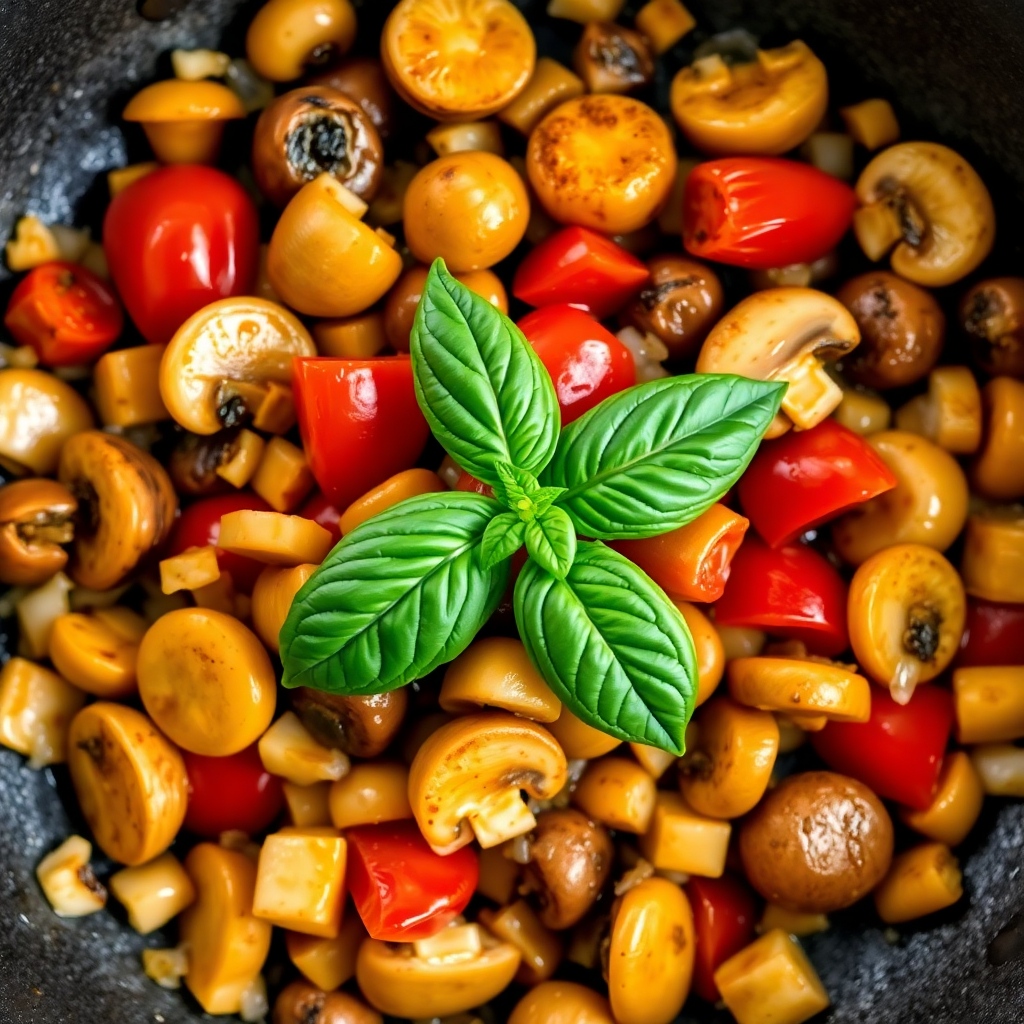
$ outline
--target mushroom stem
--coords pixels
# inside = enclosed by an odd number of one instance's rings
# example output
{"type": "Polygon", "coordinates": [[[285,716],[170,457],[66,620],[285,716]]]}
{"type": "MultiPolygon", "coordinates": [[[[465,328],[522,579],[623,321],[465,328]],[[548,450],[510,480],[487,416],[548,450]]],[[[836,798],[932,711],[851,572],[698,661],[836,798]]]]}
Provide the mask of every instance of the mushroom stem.
{"type": "Polygon", "coordinates": [[[536,826],[536,820],[517,789],[505,789],[482,801],[475,811],[467,815],[467,819],[481,847],[486,849],[500,844],[505,841],[530,832],[536,826]]]}
{"type": "Polygon", "coordinates": [[[889,685],[890,693],[894,701],[901,706],[909,703],[920,679],[921,673],[921,661],[913,657],[905,657],[898,660],[892,679],[889,685]]]}
{"type": "Polygon", "coordinates": [[[789,381],[789,387],[781,403],[781,408],[798,429],[809,429],[829,415],[842,400],[842,390],[823,368],[822,364],[813,352],[805,351],[796,358],[778,369],[773,377],[789,381]]]}

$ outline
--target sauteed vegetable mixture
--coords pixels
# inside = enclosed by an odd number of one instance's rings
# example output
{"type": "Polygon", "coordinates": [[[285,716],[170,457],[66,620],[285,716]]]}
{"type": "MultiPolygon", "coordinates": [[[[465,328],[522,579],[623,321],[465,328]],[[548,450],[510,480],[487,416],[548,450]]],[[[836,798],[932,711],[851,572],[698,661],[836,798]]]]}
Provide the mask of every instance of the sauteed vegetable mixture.
{"type": "Polygon", "coordinates": [[[64,764],[88,830],[47,853],[36,874],[57,916],[102,912],[112,894],[137,932],[154,935],[141,964],[158,985],[185,988],[204,1011],[284,1024],[373,1024],[385,1016],[465,1024],[507,1013],[512,1024],[670,1024],[688,998],[723,1003],[740,1024],[800,1024],[830,1004],[800,939],[828,928],[830,915],[867,900],[869,926],[901,926],[954,906],[964,896],[957,853],[990,796],[1024,796],[1024,512],[1024,278],[990,276],[996,217],[986,186],[963,156],[938,143],[905,138],[885,99],[830,109],[827,68],[803,40],[765,49],[743,31],[707,38],[673,79],[665,116],[651,105],[655,75],[701,31],[680,0],[650,0],[621,24],[622,0],[550,0],[548,15],[579,24],[570,63],[538,55],[532,28],[509,0],[400,0],[368,57],[348,0],[268,0],[249,26],[244,55],[175,50],[172,78],[141,88],[122,113],[143,130],[154,159],[111,171],[102,237],[24,216],[5,253],[20,278],[6,306],[0,379],[0,605],[18,620],[18,651],[0,669],[0,741],[39,768],[64,764]]]}

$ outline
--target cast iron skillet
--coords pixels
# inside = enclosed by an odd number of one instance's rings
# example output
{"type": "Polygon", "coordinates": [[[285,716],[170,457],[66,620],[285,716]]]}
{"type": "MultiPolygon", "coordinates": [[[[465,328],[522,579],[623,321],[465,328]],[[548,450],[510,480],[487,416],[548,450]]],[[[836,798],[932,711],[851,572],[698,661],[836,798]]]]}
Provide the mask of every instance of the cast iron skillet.
{"type": "MultiPolygon", "coordinates": [[[[106,197],[104,170],[146,156],[139,136],[123,136],[117,117],[127,95],[152,77],[168,75],[166,53],[175,46],[227,46],[239,54],[244,27],[258,3],[230,0],[144,0],[140,6],[151,15],[181,9],[161,22],[140,18],[135,0],[0,0],[0,239],[6,239],[17,216],[32,210],[46,221],[90,223],[96,230],[106,197]]],[[[993,190],[999,211],[1000,247],[989,266],[998,273],[1020,273],[1024,267],[1013,225],[1021,225],[1024,190],[1024,6],[1012,0],[937,0],[911,5],[859,0],[686,0],[701,25],[671,57],[678,65],[708,33],[742,25],[773,43],[801,35],[827,60],[833,93],[840,102],[879,93],[899,102],[905,137],[941,138],[968,155],[993,190]]],[[[839,1024],[1019,1024],[1024,1018],[1024,924],[1016,928],[1024,909],[1024,803],[991,808],[964,849],[967,897],[937,921],[887,934],[855,912],[835,917],[833,930],[805,943],[835,1005],[822,1019],[839,1024]]],[[[149,983],[140,970],[140,948],[165,943],[159,935],[142,940],[111,912],[67,922],[55,918],[34,881],[34,865],[78,824],[60,800],[61,774],[28,772],[19,757],[0,748],[0,1024],[136,1024],[187,1024],[203,1017],[193,1002],[149,983]]],[[[517,0],[536,23],[541,48],[567,61],[567,44],[557,25],[543,18],[544,0],[517,0]]],[[[391,4],[386,0],[363,0],[360,14],[368,40],[391,4]]],[[[715,1014],[688,1007],[682,1021],[732,1019],[715,1014]]],[[[0,265],[0,301],[5,294],[6,271],[0,265]]],[[[0,634],[0,661],[10,643],[0,634]]],[[[669,75],[657,84],[663,101],[669,75]]]]}

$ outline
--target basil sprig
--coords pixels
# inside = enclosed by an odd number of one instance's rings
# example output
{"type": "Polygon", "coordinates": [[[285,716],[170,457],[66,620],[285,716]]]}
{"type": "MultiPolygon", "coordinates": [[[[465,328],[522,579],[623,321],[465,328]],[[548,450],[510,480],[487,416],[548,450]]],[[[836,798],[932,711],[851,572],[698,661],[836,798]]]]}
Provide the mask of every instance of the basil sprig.
{"type": "Polygon", "coordinates": [[[367,520],[344,538],[297,594],[279,638],[286,684],[351,695],[384,692],[423,676],[463,652],[495,609],[509,581],[511,556],[525,545],[528,558],[515,586],[514,615],[527,652],[556,695],[582,720],[615,736],[679,753],[696,694],[697,674],[692,638],[678,609],[645,573],[601,541],[657,535],[686,525],[724,494],[741,475],[781,403],[786,384],[719,375],[690,375],[657,380],[614,395],[560,432],[557,400],[548,372],[511,320],[455,280],[437,259],[428,274],[410,342],[417,399],[437,439],[462,468],[493,487],[494,499],[455,491],[410,498],[367,520]]]}

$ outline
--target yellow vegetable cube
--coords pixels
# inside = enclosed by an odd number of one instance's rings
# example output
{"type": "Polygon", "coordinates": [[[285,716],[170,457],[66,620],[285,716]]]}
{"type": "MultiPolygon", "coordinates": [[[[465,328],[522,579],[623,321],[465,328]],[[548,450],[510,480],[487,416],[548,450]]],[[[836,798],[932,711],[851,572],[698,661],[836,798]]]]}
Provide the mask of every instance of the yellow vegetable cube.
{"type": "MultiPolygon", "coordinates": [[[[383,312],[371,311],[351,317],[323,320],[312,325],[312,333],[320,355],[360,359],[371,358],[381,352],[388,344],[384,326],[383,312]]],[[[375,210],[371,204],[371,213],[375,210]]]]}
{"type": "Polygon", "coordinates": [[[308,785],[301,785],[285,780],[283,787],[285,802],[291,824],[298,827],[319,826],[331,826],[331,817],[329,807],[329,796],[331,784],[325,780],[308,785]]]}
{"type": "Polygon", "coordinates": [[[251,481],[252,489],[277,512],[289,513],[298,507],[313,487],[315,482],[302,449],[281,437],[274,437],[268,442],[259,466],[251,481]]]}
{"type": "Polygon", "coordinates": [[[900,138],[900,128],[892,107],[886,99],[871,99],[839,110],[848,131],[855,141],[863,145],[870,151],[895,143],[900,138]]]}
{"type": "Polygon", "coordinates": [[[252,479],[258,468],[264,453],[266,442],[258,434],[244,428],[238,435],[236,451],[230,460],[215,468],[215,473],[236,488],[244,487],[252,479]]]}
{"type": "Polygon", "coordinates": [[[330,992],[355,976],[356,957],[359,947],[368,934],[357,913],[350,913],[345,916],[338,935],[334,938],[323,938],[292,931],[286,932],[286,949],[293,964],[308,980],[322,990],[330,992]]]}
{"type": "Polygon", "coordinates": [[[547,57],[542,57],[537,60],[533,75],[521,93],[497,115],[499,120],[527,136],[546,114],[562,103],[583,94],[587,90],[582,79],[563,65],[547,57]]]}
{"type": "Polygon", "coordinates": [[[637,13],[635,20],[635,28],[645,35],[650,42],[655,54],[659,55],[667,51],[696,26],[696,19],[679,0],[650,0],[637,13]]]}
{"type": "Polygon", "coordinates": [[[126,427],[159,422],[170,418],[159,391],[159,368],[166,345],[148,344],[107,353],[98,360],[93,372],[97,409],[103,424],[126,427]]]}
{"type": "Polygon", "coordinates": [[[905,851],[893,858],[889,872],[874,892],[875,906],[880,918],[888,925],[917,919],[957,903],[962,894],[962,877],[957,860],[945,844],[935,842],[923,844],[905,851]]]}
{"type": "Polygon", "coordinates": [[[242,510],[225,514],[221,518],[221,531],[218,542],[220,548],[270,564],[297,565],[304,563],[320,563],[332,547],[332,539],[329,531],[311,520],[296,516],[272,512],[242,510]]]}
{"type": "Polygon", "coordinates": [[[769,901],[766,905],[757,929],[763,933],[778,929],[798,937],[803,937],[829,929],[829,920],[826,914],[818,913],[802,913],[788,910],[769,901]]]}
{"type": "Polygon", "coordinates": [[[669,791],[659,791],[649,828],[639,839],[640,850],[645,858],[658,870],[678,871],[686,874],[717,878],[723,874],[731,830],[729,822],[699,815],[688,806],[680,794],[669,791]]]}
{"type": "Polygon", "coordinates": [[[30,758],[30,767],[37,768],[66,761],[67,737],[71,721],[85,703],[85,694],[48,669],[22,658],[10,658],[0,671],[0,743],[30,758]]]}
{"type": "Polygon", "coordinates": [[[988,795],[1024,797],[1024,749],[1010,744],[991,744],[975,747],[971,754],[972,763],[981,781],[984,791],[988,795]]]}
{"type": "Polygon", "coordinates": [[[138,866],[125,868],[110,877],[110,888],[114,895],[127,909],[129,924],[141,934],[147,934],[165,925],[193,902],[196,896],[195,886],[178,859],[171,852],[166,852],[153,860],[138,866]]]}
{"type": "Polygon", "coordinates": [[[107,898],[106,889],[99,883],[89,863],[92,851],[91,844],[81,836],[72,835],[59,847],[43,858],[37,868],[37,878],[56,915],[63,918],[85,916],[104,908],[107,898]]]}
{"type": "Polygon", "coordinates": [[[408,797],[409,770],[405,763],[374,761],[357,764],[342,778],[332,783],[329,798],[330,816],[335,827],[342,829],[360,825],[411,818],[412,812],[408,797]]]}
{"type": "Polygon", "coordinates": [[[953,672],[953,680],[956,720],[956,734],[959,742],[966,744],[1010,741],[1024,737],[1024,666],[961,667],[953,672]]]}
{"type": "Polygon", "coordinates": [[[194,590],[207,586],[217,580],[221,575],[214,546],[207,545],[203,547],[191,547],[180,554],[161,560],[159,564],[162,592],[169,595],[182,590],[194,590]]]}

